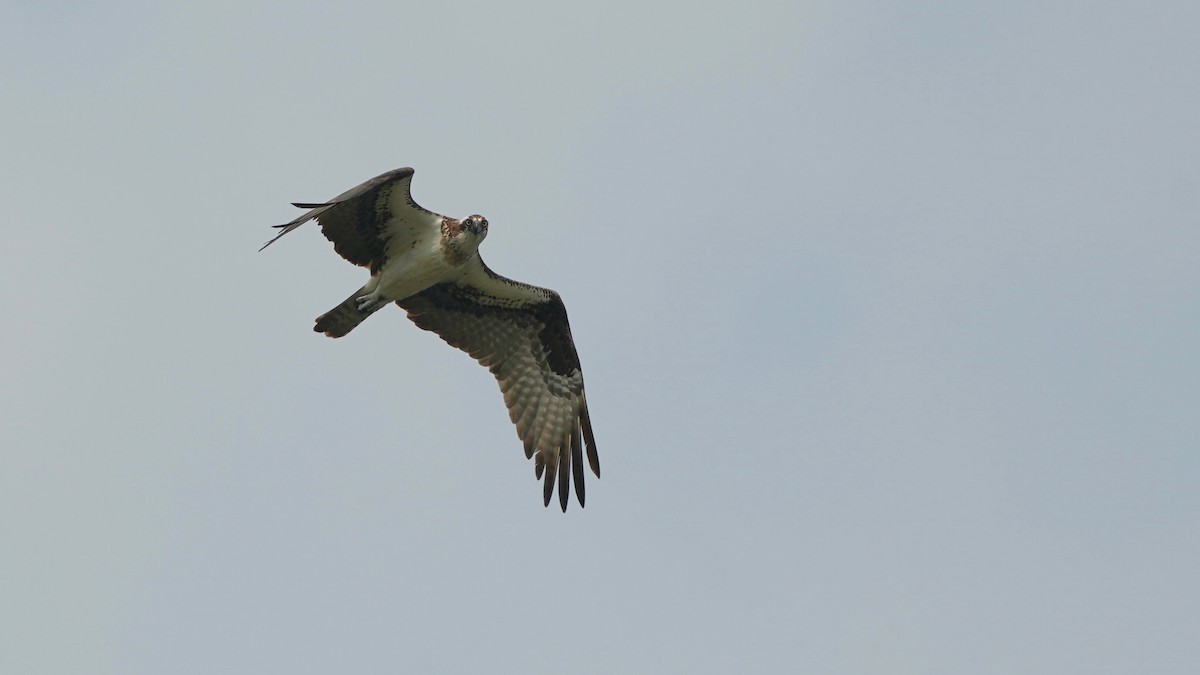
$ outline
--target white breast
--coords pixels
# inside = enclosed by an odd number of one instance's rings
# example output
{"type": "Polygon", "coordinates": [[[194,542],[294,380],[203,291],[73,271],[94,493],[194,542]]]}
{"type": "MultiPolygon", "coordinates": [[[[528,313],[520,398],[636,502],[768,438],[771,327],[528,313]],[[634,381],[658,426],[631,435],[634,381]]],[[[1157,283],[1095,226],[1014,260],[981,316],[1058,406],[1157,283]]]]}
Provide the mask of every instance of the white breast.
{"type": "Polygon", "coordinates": [[[379,273],[378,287],[380,294],[390,301],[399,300],[420,292],[436,284],[450,282],[461,278],[464,270],[453,268],[448,265],[442,252],[439,239],[435,237],[423,237],[412,242],[408,250],[390,257],[379,273]]]}

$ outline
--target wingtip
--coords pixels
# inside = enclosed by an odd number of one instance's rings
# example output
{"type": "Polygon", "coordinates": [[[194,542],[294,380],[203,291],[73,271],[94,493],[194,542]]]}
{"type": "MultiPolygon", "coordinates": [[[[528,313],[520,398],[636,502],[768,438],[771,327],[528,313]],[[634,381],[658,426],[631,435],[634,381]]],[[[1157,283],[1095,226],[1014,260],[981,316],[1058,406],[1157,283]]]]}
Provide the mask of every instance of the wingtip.
{"type": "Polygon", "coordinates": [[[554,494],[555,479],[557,475],[556,467],[552,466],[546,466],[543,491],[544,505],[547,508],[554,494]]]}
{"type": "Polygon", "coordinates": [[[565,514],[569,501],[571,485],[571,455],[568,448],[568,452],[560,452],[558,467],[559,499],[561,508],[565,514]]]}
{"type": "Polygon", "coordinates": [[[600,478],[601,473],[596,444],[590,421],[590,417],[585,403],[581,410],[580,417],[582,433],[587,455],[589,466],[597,478],[600,478]]]}
{"type": "Polygon", "coordinates": [[[585,506],[585,486],[582,453],[582,445],[581,432],[577,426],[573,431],[571,438],[571,465],[576,495],[581,508],[585,506]]]}
{"type": "MultiPolygon", "coordinates": [[[[285,230],[269,240],[257,251],[261,252],[264,250],[288,232],[288,230],[285,230]]],[[[275,227],[285,227],[283,226],[272,226],[275,227]]]]}
{"type": "Polygon", "coordinates": [[[271,226],[274,228],[281,228],[283,229],[263,245],[259,250],[260,252],[270,245],[308,220],[307,216],[302,218],[288,223],[271,226]]]}

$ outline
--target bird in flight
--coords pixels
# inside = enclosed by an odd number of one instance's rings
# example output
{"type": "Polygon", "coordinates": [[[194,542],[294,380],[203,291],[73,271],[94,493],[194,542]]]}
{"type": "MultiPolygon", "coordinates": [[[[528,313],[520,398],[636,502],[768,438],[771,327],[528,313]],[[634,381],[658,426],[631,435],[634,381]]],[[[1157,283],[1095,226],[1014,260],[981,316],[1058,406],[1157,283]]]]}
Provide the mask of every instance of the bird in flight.
{"type": "Polygon", "coordinates": [[[459,220],[429,211],[414,203],[410,191],[414,169],[400,168],[371,179],[326,202],[292,204],[307,211],[289,223],[259,251],[313,218],[343,258],[370,271],[368,282],[336,307],[317,318],[314,330],[334,338],[346,335],[377,310],[394,301],[419,328],[437,333],[445,342],[469,354],[495,376],[527,457],[534,459],[536,477],[543,480],[544,505],[549,505],[557,479],[559,504],[566,512],[572,476],[579,505],[585,502],[583,455],[585,446],[589,467],[598,478],[600,471],[581,370],[563,302],[555,291],[515,281],[496,274],[482,260],[477,249],[488,233],[488,221],[478,214],[459,220]]]}

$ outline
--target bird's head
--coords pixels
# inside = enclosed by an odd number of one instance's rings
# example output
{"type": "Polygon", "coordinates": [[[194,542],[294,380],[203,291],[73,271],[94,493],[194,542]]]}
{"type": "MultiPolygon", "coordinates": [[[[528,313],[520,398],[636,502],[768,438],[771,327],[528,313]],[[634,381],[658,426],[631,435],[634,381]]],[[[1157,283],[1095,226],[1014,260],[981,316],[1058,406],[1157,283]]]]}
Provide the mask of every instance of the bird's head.
{"type": "Polygon", "coordinates": [[[453,265],[458,265],[475,254],[478,249],[479,245],[486,236],[488,228],[488,221],[481,215],[472,215],[464,219],[457,221],[446,218],[443,224],[443,239],[448,258],[453,265]]]}
{"type": "Polygon", "coordinates": [[[488,221],[481,215],[476,214],[468,217],[462,221],[461,229],[464,234],[469,233],[481,241],[486,237],[488,229],[488,221]]]}

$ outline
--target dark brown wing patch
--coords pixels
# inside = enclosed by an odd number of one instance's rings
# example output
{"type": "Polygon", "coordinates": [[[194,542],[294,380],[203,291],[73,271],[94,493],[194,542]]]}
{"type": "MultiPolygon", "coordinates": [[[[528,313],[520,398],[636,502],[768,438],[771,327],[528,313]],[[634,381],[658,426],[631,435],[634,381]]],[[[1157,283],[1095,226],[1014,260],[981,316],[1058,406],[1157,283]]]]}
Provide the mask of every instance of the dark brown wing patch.
{"type": "Polygon", "coordinates": [[[369,268],[373,275],[382,267],[386,257],[386,240],[382,237],[384,226],[392,217],[388,201],[392,190],[397,188],[398,182],[379,186],[355,199],[337,204],[317,217],[323,234],[334,246],[336,252],[351,263],[369,268]]]}
{"type": "Polygon", "coordinates": [[[381,268],[386,260],[387,236],[386,227],[395,215],[392,208],[394,192],[400,190],[406,204],[419,211],[425,211],[412,200],[410,191],[413,169],[399,169],[376,178],[333,200],[333,206],[316,217],[326,238],[333,243],[336,252],[351,263],[366,267],[374,274],[381,268]]]}
{"type": "Polygon", "coordinates": [[[413,169],[407,167],[388,172],[365,182],[324,203],[296,202],[296,206],[312,210],[279,228],[283,230],[264,245],[264,249],[276,240],[311,219],[317,219],[325,236],[333,243],[336,251],[343,257],[354,264],[370,268],[373,275],[385,262],[389,234],[385,229],[397,214],[393,213],[393,207],[398,204],[415,212],[434,215],[413,202],[410,191],[413,169]],[[397,189],[403,197],[403,201],[394,199],[397,189]]]}

